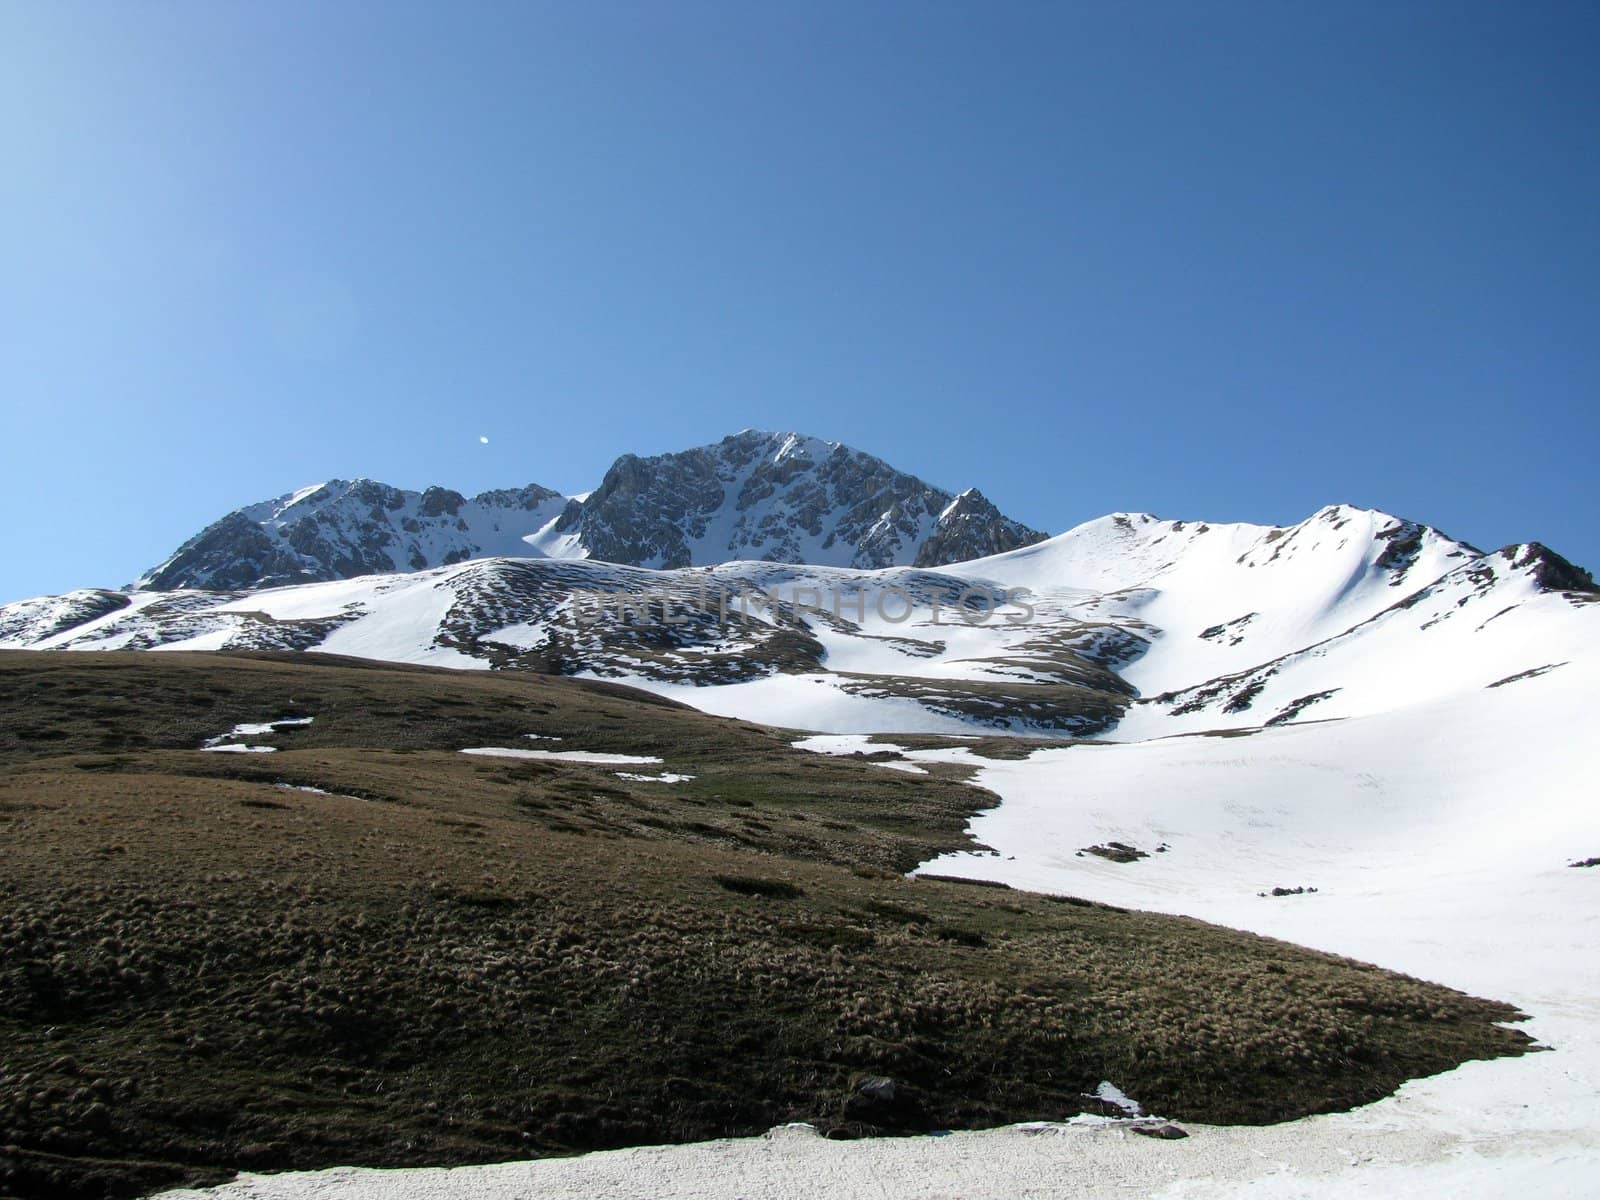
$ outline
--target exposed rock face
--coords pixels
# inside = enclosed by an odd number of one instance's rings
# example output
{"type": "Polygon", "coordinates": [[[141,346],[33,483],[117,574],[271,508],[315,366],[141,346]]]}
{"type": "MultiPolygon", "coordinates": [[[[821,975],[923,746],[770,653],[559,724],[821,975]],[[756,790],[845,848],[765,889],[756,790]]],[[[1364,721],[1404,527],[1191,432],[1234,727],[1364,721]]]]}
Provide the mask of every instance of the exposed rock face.
{"type": "Polygon", "coordinates": [[[294,547],[294,540],[288,532],[276,539],[241,510],[230,513],[181,546],[174,557],[134,585],[156,591],[195,586],[218,591],[336,577],[320,564],[310,565],[294,547]]]}
{"type": "Polygon", "coordinates": [[[974,489],[957,498],[858,450],[798,435],[745,431],[712,446],[648,458],[626,455],[616,461],[597,490],[560,520],[560,531],[575,534],[591,558],[662,569],[745,559],[865,568],[905,565],[937,566],[1040,541],[1046,536],[1004,517],[974,489]]]}
{"type": "Polygon", "coordinates": [[[1533,576],[1541,587],[1547,590],[1593,595],[1600,592],[1590,571],[1574,564],[1541,543],[1535,542],[1523,545],[1505,547],[1500,552],[1501,556],[1518,567],[1531,568],[1533,576]]]}
{"type": "Polygon", "coordinates": [[[135,583],[146,590],[257,588],[422,569],[490,555],[526,556],[540,553],[522,540],[553,518],[567,502],[561,494],[540,486],[487,492],[470,500],[451,490],[434,487],[420,493],[399,489],[371,480],[336,480],[232,512],[183,544],[172,557],[135,583]]]}
{"type": "Polygon", "coordinates": [[[933,532],[923,543],[914,562],[918,567],[937,567],[1002,553],[1038,542],[1042,538],[1039,533],[1005,517],[977,488],[971,488],[957,496],[941,513],[933,532]]]}
{"type": "Polygon", "coordinates": [[[746,431],[709,446],[648,458],[625,454],[612,465],[599,488],[581,500],[538,486],[485,492],[472,498],[439,486],[417,493],[369,480],[333,481],[232,512],[199,533],[133,585],[144,590],[257,588],[430,568],[485,556],[587,558],[627,565],[670,568],[746,559],[853,567],[938,566],[1037,542],[1046,535],[1003,517],[975,488],[955,497],[860,451],[798,435],[746,431]]]}

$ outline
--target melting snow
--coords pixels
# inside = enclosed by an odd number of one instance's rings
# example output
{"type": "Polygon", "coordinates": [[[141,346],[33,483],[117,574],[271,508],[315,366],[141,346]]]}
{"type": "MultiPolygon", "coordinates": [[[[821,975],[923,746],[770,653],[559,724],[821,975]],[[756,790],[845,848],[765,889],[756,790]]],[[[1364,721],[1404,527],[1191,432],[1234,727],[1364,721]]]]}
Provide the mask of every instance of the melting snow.
{"type": "MultiPolygon", "coordinates": [[[[857,754],[894,753],[904,753],[904,748],[898,745],[871,741],[869,735],[846,734],[842,735],[824,734],[802,739],[792,743],[795,748],[833,756],[849,756],[857,754]]],[[[922,775],[928,774],[927,769],[914,763],[899,761],[884,760],[880,761],[869,761],[869,765],[896,770],[906,773],[922,775]]]]}
{"type": "Polygon", "coordinates": [[[208,739],[199,749],[214,752],[247,752],[256,753],[273,752],[276,747],[243,745],[236,743],[234,739],[269,735],[281,729],[307,726],[313,723],[314,717],[286,718],[273,721],[254,723],[243,723],[236,725],[227,733],[208,739]]]}
{"type": "Polygon", "coordinates": [[[460,750],[463,754],[524,759],[546,760],[614,765],[649,764],[660,764],[663,760],[659,757],[579,751],[552,751],[518,748],[484,747],[460,750]]]}
{"type": "Polygon", "coordinates": [[[282,719],[274,721],[257,723],[245,723],[236,725],[228,736],[258,736],[270,734],[284,728],[309,726],[315,719],[311,717],[282,719]]]}

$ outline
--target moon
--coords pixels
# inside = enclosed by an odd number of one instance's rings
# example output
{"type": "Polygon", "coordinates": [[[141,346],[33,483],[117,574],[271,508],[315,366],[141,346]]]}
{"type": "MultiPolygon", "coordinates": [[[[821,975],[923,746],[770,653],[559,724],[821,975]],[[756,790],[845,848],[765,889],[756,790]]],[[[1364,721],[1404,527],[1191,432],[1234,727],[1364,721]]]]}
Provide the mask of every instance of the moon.
{"type": "Polygon", "coordinates": [[[486,436],[480,436],[478,441],[482,444],[487,445],[490,439],[486,436]]]}

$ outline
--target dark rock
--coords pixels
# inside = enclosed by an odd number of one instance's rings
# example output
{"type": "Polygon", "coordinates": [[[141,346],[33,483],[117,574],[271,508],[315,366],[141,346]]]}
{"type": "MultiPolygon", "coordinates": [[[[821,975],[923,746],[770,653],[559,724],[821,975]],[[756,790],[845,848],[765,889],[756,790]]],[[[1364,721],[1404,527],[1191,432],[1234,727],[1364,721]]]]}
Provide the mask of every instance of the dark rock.
{"type": "Polygon", "coordinates": [[[1147,852],[1119,841],[1114,841],[1083,848],[1078,854],[1088,853],[1113,862],[1127,864],[1150,856],[1147,852]]]}
{"type": "Polygon", "coordinates": [[[1179,1126],[1169,1122],[1158,1124],[1137,1124],[1130,1127],[1134,1133],[1148,1137],[1166,1140],[1173,1140],[1186,1138],[1190,1135],[1179,1126]]]}
{"type": "Polygon", "coordinates": [[[857,1095],[873,1103],[894,1103],[899,1087],[892,1078],[882,1077],[868,1077],[859,1082],[856,1088],[857,1095]]]}
{"type": "Polygon", "coordinates": [[[462,506],[466,503],[465,498],[455,491],[439,487],[430,487],[422,493],[418,507],[420,515],[424,518],[458,514],[462,506]]]}
{"type": "Polygon", "coordinates": [[[926,1128],[926,1119],[923,1107],[913,1088],[900,1081],[884,1076],[866,1076],[856,1082],[844,1104],[844,1116],[846,1120],[862,1127],[903,1131],[926,1128]]]}
{"type": "Polygon", "coordinates": [[[1081,1093],[1078,1102],[1082,1113],[1097,1116],[1120,1119],[1127,1117],[1131,1114],[1120,1105],[1108,1099],[1094,1094],[1081,1093]]]}
{"type": "Polygon", "coordinates": [[[1591,572],[1574,564],[1541,543],[1531,543],[1504,547],[1498,553],[1515,567],[1528,570],[1540,588],[1546,590],[1591,594],[1599,591],[1591,572]]]}
{"type": "Polygon", "coordinates": [[[918,567],[936,567],[1001,553],[1043,540],[1045,535],[1007,518],[975,487],[958,496],[943,510],[933,531],[919,549],[913,564],[918,567]]]}

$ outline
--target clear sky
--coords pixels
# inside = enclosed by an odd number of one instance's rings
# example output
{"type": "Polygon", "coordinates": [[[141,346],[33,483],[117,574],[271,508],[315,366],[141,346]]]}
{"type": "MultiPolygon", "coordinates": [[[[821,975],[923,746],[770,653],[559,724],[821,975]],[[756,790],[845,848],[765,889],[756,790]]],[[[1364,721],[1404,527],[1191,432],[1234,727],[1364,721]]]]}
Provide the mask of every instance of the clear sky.
{"type": "Polygon", "coordinates": [[[1056,532],[1113,509],[1215,521],[1296,522],[1327,502],[1349,502],[1409,515],[1486,547],[1534,538],[1600,568],[1596,467],[1600,414],[1600,5],[1565,4],[791,2],[787,3],[252,3],[0,0],[0,599],[126,581],[228,509],[330,477],[372,476],[398,485],[593,487],[616,454],[683,449],[753,425],[844,440],[952,490],[976,483],[1011,515],[1056,532]]]}

